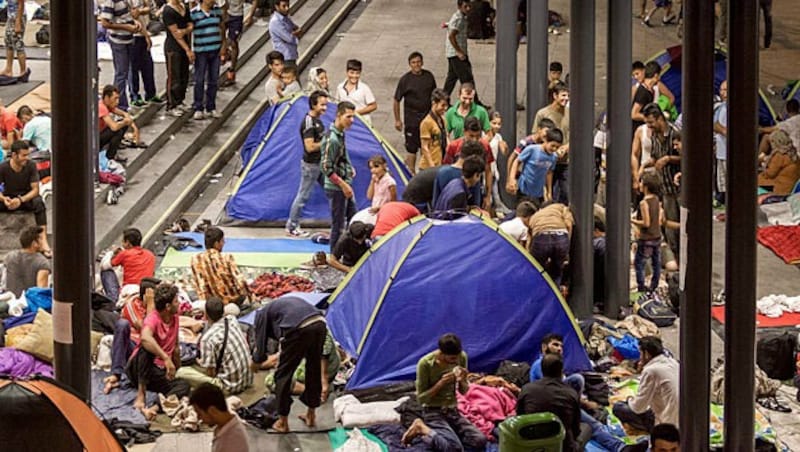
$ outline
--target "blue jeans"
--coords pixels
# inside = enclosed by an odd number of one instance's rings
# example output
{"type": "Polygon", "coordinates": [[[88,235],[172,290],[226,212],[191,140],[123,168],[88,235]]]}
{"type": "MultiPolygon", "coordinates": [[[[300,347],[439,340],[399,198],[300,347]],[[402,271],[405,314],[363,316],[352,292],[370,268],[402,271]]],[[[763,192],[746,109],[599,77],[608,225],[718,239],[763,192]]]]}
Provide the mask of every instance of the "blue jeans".
{"type": "Polygon", "coordinates": [[[432,434],[424,440],[433,451],[442,452],[452,452],[468,450],[484,450],[487,442],[486,436],[469,421],[460,414],[456,408],[424,408],[423,415],[423,422],[432,430],[432,434]]]}
{"type": "Polygon", "coordinates": [[[116,274],[113,270],[102,270],[100,273],[101,284],[102,284],[105,294],[107,297],[116,303],[119,297],[120,288],[120,284],[116,274]]]}
{"type": "Polygon", "coordinates": [[[652,273],[650,284],[650,291],[654,291],[658,288],[661,270],[660,248],[661,240],[637,240],[637,250],[634,259],[634,263],[638,292],[644,292],[647,288],[645,285],[645,264],[648,258],[651,259],[652,273]]]}
{"type": "Polygon", "coordinates": [[[568,205],[568,164],[557,163],[553,173],[553,201],[567,205],[568,205]]]}
{"type": "Polygon", "coordinates": [[[125,373],[125,369],[127,362],[133,351],[136,345],[130,338],[131,330],[131,326],[130,322],[121,318],[115,323],[114,337],[112,345],[112,360],[111,373],[119,377],[125,373]]]}
{"type": "Polygon", "coordinates": [[[210,112],[216,110],[216,96],[218,84],[220,63],[219,51],[208,51],[206,52],[197,52],[194,67],[194,98],[193,107],[194,111],[203,111],[205,106],[205,111],[210,112]]]}
{"type": "Polygon", "coordinates": [[[602,424],[583,410],[581,410],[581,416],[580,421],[582,424],[586,424],[591,428],[592,434],[591,439],[597,442],[605,449],[612,452],[620,452],[626,445],[623,441],[609,433],[608,429],[602,424]]]}
{"type": "Polygon", "coordinates": [[[323,180],[319,163],[309,163],[301,160],[301,179],[299,188],[291,206],[289,218],[286,224],[286,229],[290,231],[299,228],[299,219],[303,209],[311,195],[315,182],[324,189],[323,180]]]}
{"type": "Polygon", "coordinates": [[[131,62],[134,48],[133,44],[117,44],[109,41],[112,53],[114,72],[114,84],[119,90],[120,96],[119,107],[123,110],[127,110],[129,105],[128,103],[127,92],[130,69],[131,62]]]}
{"type": "Polygon", "coordinates": [[[538,233],[532,240],[530,246],[530,251],[533,256],[546,271],[556,285],[560,285],[564,267],[569,255],[570,237],[566,232],[562,233],[546,233],[538,233]]]}
{"type": "Polygon", "coordinates": [[[333,190],[325,189],[327,199],[328,197],[331,213],[330,253],[333,253],[335,246],[339,239],[344,233],[347,226],[352,218],[356,214],[355,200],[354,196],[350,198],[346,198],[341,190],[333,190]]]}
{"type": "Polygon", "coordinates": [[[575,389],[580,397],[583,393],[585,382],[584,376],[578,373],[567,375],[564,379],[564,383],[575,389]]]}
{"type": "Polygon", "coordinates": [[[150,51],[147,47],[147,43],[144,37],[139,36],[135,36],[131,55],[130,66],[130,86],[131,100],[140,99],[139,90],[140,73],[144,88],[144,99],[150,99],[156,96],[156,89],[154,77],[154,65],[150,51]]]}

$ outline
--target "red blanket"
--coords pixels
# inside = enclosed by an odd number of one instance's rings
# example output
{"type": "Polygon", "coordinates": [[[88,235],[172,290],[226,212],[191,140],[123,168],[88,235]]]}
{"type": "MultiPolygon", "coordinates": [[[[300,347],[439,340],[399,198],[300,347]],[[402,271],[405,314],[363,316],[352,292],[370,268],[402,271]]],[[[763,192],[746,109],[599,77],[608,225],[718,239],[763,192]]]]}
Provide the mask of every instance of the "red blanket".
{"type": "Polygon", "coordinates": [[[788,264],[800,264],[800,226],[771,226],[758,228],[757,235],[758,241],[763,245],[771,250],[788,264]]]}

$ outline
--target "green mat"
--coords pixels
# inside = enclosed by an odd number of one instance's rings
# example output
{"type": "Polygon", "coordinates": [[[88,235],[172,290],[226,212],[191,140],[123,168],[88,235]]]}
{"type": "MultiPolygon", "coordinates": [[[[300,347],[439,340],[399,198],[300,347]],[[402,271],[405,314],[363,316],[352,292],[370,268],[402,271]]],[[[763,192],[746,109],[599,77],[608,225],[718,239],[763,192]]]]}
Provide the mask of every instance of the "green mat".
{"type": "MultiPolygon", "coordinates": [[[[311,260],[313,256],[308,253],[272,253],[243,252],[239,253],[230,253],[234,258],[238,266],[245,267],[272,268],[298,268],[302,264],[311,260]]],[[[181,268],[186,268],[190,267],[191,257],[198,253],[180,252],[170,248],[163,258],[160,267],[181,268]]]]}

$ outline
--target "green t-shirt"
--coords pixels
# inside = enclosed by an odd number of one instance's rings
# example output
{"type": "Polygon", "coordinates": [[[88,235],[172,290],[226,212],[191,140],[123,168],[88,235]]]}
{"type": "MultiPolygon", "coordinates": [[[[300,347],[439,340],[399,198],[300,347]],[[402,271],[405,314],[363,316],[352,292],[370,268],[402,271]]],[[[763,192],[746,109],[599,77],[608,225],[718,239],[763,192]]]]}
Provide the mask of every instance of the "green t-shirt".
{"type": "Polygon", "coordinates": [[[464,122],[466,117],[473,116],[477,118],[480,122],[484,131],[489,131],[491,127],[489,117],[487,110],[483,107],[474,103],[472,104],[468,114],[466,116],[462,116],[457,112],[460,105],[460,101],[447,110],[445,117],[448,133],[452,133],[454,139],[461,138],[464,134],[464,122]]]}
{"type": "Polygon", "coordinates": [[[450,388],[444,388],[433,396],[424,394],[431,388],[448,372],[452,372],[454,368],[459,366],[467,370],[467,357],[466,353],[462,351],[457,364],[448,364],[440,365],[436,358],[439,352],[436,350],[422,357],[418,362],[417,369],[416,389],[418,400],[422,405],[432,407],[455,407],[457,403],[455,391],[455,384],[450,388]]]}

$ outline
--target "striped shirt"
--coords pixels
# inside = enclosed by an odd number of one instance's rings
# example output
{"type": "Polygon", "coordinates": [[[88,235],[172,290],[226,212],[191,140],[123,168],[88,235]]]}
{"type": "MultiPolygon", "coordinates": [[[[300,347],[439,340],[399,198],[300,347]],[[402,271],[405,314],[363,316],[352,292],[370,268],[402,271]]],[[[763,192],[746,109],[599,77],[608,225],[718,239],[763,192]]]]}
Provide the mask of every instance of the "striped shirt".
{"type": "MultiPolygon", "coordinates": [[[[654,131],[652,135],[652,142],[651,159],[656,161],[665,156],[680,156],[680,153],[674,149],[673,140],[678,132],[672,124],[667,123],[667,130],[664,134],[660,134],[654,131]]],[[[661,193],[667,195],[678,195],[679,189],[674,183],[674,177],[679,172],[681,167],[680,163],[667,163],[659,172],[661,179],[661,193]]]]}
{"type": "MultiPolygon", "coordinates": [[[[130,11],[129,5],[127,0],[99,0],[100,12],[100,19],[104,19],[114,24],[127,24],[134,25],[134,20],[130,11]]],[[[113,30],[108,30],[108,38],[111,43],[120,44],[131,44],[133,41],[133,35],[130,31],[115,29],[113,30]]]]}
{"type": "Polygon", "coordinates": [[[233,315],[228,315],[217,321],[209,327],[200,340],[200,366],[207,368],[216,368],[220,351],[225,343],[221,365],[217,372],[216,376],[222,384],[224,390],[231,394],[242,392],[253,383],[253,374],[250,368],[250,355],[246,339],[239,326],[237,319],[233,315]],[[228,322],[228,335],[227,342],[225,342],[225,322],[228,322]]]}
{"type": "Polygon", "coordinates": [[[199,5],[191,10],[191,19],[194,24],[194,28],[192,33],[195,52],[215,52],[220,50],[222,42],[221,23],[222,25],[222,11],[216,4],[210,11],[206,12],[199,5]]]}
{"type": "Polygon", "coordinates": [[[221,253],[217,250],[212,248],[192,257],[191,266],[198,298],[205,300],[212,296],[217,296],[226,304],[247,296],[248,292],[245,280],[240,273],[234,259],[231,255],[221,253]]]}

